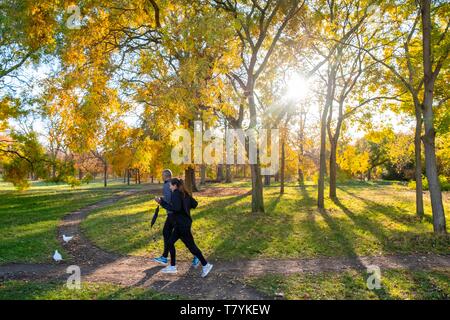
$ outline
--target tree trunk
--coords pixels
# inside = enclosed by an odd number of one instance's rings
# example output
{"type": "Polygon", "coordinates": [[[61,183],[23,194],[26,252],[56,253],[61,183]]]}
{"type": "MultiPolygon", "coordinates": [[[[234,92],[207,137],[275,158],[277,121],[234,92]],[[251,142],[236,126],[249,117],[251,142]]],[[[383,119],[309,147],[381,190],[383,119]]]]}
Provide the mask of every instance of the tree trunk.
{"type": "Polygon", "coordinates": [[[421,143],[422,119],[421,115],[420,106],[416,106],[416,123],[414,144],[415,146],[415,176],[416,186],[415,190],[416,194],[416,215],[422,220],[424,216],[423,194],[422,173],[421,150],[421,143]]]}
{"type": "MultiPolygon", "coordinates": [[[[330,169],[329,171],[330,177],[330,184],[329,197],[332,199],[337,199],[337,148],[343,121],[342,111],[343,109],[343,100],[339,105],[339,115],[335,129],[334,135],[331,131],[331,122],[330,124],[331,119],[329,119],[328,124],[329,135],[330,145],[330,157],[329,161],[330,161],[329,165],[330,169]]],[[[330,110],[329,117],[332,111],[330,110]]]]}
{"type": "Polygon", "coordinates": [[[229,165],[225,165],[225,183],[230,183],[232,182],[232,178],[231,165],[227,164],[229,165]]]}
{"type": "Polygon", "coordinates": [[[279,182],[280,180],[280,175],[278,171],[274,176],[274,182],[279,182]]]}
{"type": "Polygon", "coordinates": [[[252,188],[252,212],[255,213],[259,212],[264,213],[263,194],[263,188],[261,176],[260,166],[256,164],[251,164],[250,167],[251,172],[252,188]]]}
{"type": "Polygon", "coordinates": [[[269,175],[265,175],[264,178],[264,185],[266,186],[270,186],[271,182],[271,176],[269,175]]]}
{"type": "Polygon", "coordinates": [[[192,183],[191,178],[192,178],[189,171],[189,168],[187,168],[186,170],[185,168],[185,173],[184,186],[187,191],[192,192],[192,183]]]}
{"type": "Polygon", "coordinates": [[[200,167],[200,185],[204,185],[206,182],[206,166],[205,164],[201,164],[200,167]]]}
{"type": "Polygon", "coordinates": [[[131,172],[129,167],[127,170],[127,185],[130,185],[130,178],[131,172]]]}
{"type": "Polygon", "coordinates": [[[329,196],[332,200],[337,198],[337,165],[336,161],[337,153],[337,146],[336,141],[331,141],[330,146],[330,152],[329,167],[330,167],[329,171],[330,183],[329,181],[330,187],[329,192],[329,196]]]}
{"type": "Polygon", "coordinates": [[[298,157],[298,179],[299,183],[301,186],[304,185],[304,181],[303,162],[303,155],[304,157],[303,148],[303,135],[301,135],[300,148],[299,154],[298,157]]]}
{"type": "Polygon", "coordinates": [[[300,185],[304,185],[304,174],[302,169],[301,168],[300,166],[298,169],[298,180],[300,185]]]}
{"type": "Polygon", "coordinates": [[[218,164],[217,167],[217,174],[216,178],[217,182],[222,182],[224,180],[223,171],[223,166],[222,164],[218,164]]]}
{"type": "MultiPolygon", "coordinates": [[[[319,163],[319,168],[318,191],[318,195],[317,204],[318,208],[324,208],[324,200],[325,178],[325,174],[326,160],[325,156],[326,150],[326,137],[325,126],[323,123],[321,126],[320,152],[319,163]]],[[[325,122],[324,117],[326,118],[326,112],[327,106],[323,111],[322,116],[322,118],[325,122]]]]}
{"type": "Polygon", "coordinates": [[[185,186],[188,191],[192,193],[193,192],[197,192],[198,190],[196,185],[195,176],[195,169],[192,167],[187,167],[189,168],[185,169],[185,186]]]}
{"type": "Polygon", "coordinates": [[[325,185],[326,163],[326,140],[327,134],[326,130],[327,126],[327,119],[329,110],[332,106],[334,98],[335,86],[334,84],[336,76],[336,65],[332,65],[328,77],[327,91],[326,100],[322,111],[321,120],[320,150],[319,165],[318,194],[317,205],[319,209],[324,209],[324,193],[325,185]]]}
{"type": "Polygon", "coordinates": [[[431,34],[431,0],[422,0],[421,10],[422,14],[423,57],[424,75],[424,87],[423,112],[423,117],[425,132],[423,140],[425,151],[426,177],[428,181],[432,208],[434,233],[446,234],[446,223],[441,191],[438,176],[435,148],[435,135],[433,109],[432,110],[435,75],[432,70],[431,34]]]}
{"type": "Polygon", "coordinates": [[[127,169],[125,169],[123,179],[123,183],[126,183],[127,171],[127,169]]]}
{"type": "MultiPolygon", "coordinates": [[[[252,183],[252,213],[264,213],[263,183],[261,177],[261,171],[259,158],[259,154],[257,151],[256,158],[256,164],[250,164],[251,177],[252,183]]],[[[249,129],[256,129],[257,124],[257,120],[256,107],[254,93],[254,79],[251,77],[249,77],[247,85],[249,90],[248,96],[248,100],[250,117],[249,129]]]]}
{"type": "Polygon", "coordinates": [[[190,171],[191,173],[192,186],[192,190],[193,192],[197,192],[199,191],[197,186],[195,174],[195,167],[192,167],[190,171]]]}
{"type": "Polygon", "coordinates": [[[280,194],[284,194],[285,182],[285,140],[284,133],[283,133],[281,145],[281,159],[280,178],[280,194]]]}
{"type": "Polygon", "coordinates": [[[105,159],[104,164],[104,187],[107,187],[107,178],[108,172],[107,174],[108,168],[107,162],[105,159]]]}

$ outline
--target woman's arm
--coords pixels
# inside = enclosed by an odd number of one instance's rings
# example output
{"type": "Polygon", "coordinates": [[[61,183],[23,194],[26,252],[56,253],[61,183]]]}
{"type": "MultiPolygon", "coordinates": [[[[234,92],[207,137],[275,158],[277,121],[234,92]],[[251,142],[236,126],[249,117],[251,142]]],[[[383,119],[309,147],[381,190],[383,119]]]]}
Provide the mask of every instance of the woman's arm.
{"type": "Polygon", "coordinates": [[[177,212],[182,211],[182,199],[179,191],[176,191],[172,193],[171,198],[171,202],[169,203],[164,200],[166,199],[161,199],[160,205],[165,209],[166,209],[170,211],[177,212]]]}

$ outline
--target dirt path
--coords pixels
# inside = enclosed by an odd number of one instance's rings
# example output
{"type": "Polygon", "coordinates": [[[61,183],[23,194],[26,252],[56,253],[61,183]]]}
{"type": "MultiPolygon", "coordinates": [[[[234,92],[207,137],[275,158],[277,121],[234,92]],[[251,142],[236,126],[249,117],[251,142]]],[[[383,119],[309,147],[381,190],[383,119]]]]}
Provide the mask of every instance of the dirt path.
{"type": "Polygon", "coordinates": [[[417,255],[402,255],[359,257],[333,257],[312,259],[278,260],[261,259],[255,260],[225,261],[212,261],[215,265],[212,273],[205,279],[199,276],[200,270],[192,270],[189,262],[183,261],[178,264],[178,275],[165,275],[160,272],[161,267],[147,258],[139,257],[123,256],[105,251],[97,247],[84,237],[80,230],[80,223],[91,211],[113,204],[123,198],[139,193],[147,193],[151,194],[160,193],[159,189],[146,189],[129,190],[116,194],[110,198],[88,206],[80,210],[72,212],[65,216],[59,225],[58,234],[61,244],[71,256],[70,262],[64,262],[60,264],[16,264],[0,265],[0,281],[6,279],[67,279],[66,267],[72,264],[80,265],[83,281],[96,282],[108,282],[126,286],[140,286],[154,289],[161,292],[178,294],[194,299],[262,299],[269,298],[244,284],[243,279],[247,277],[256,276],[270,273],[289,274],[304,272],[342,271],[348,269],[365,270],[368,265],[376,265],[382,269],[409,269],[413,270],[434,269],[450,269],[450,255],[423,254],[417,255]],[[62,241],[62,234],[75,236],[67,245],[62,241]]]}

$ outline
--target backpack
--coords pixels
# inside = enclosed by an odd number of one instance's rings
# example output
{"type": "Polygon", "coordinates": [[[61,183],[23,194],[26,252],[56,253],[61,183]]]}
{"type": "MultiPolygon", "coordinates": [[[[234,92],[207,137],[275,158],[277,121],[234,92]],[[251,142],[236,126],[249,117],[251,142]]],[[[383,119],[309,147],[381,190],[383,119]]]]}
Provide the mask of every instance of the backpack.
{"type": "Polygon", "coordinates": [[[187,197],[183,198],[183,202],[184,210],[185,214],[190,218],[190,209],[194,209],[198,206],[198,202],[192,197],[193,196],[187,195],[187,197]],[[191,207],[189,208],[188,209],[188,204],[191,207]]]}
{"type": "Polygon", "coordinates": [[[198,202],[192,197],[190,197],[191,203],[191,209],[195,209],[198,205],[198,202]]]}

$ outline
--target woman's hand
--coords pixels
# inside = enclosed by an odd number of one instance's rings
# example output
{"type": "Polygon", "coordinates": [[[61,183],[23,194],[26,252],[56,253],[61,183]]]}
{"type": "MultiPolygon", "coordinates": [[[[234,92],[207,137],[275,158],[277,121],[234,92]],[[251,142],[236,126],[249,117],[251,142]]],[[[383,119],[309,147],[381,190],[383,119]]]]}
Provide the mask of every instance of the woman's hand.
{"type": "Polygon", "coordinates": [[[161,198],[159,197],[155,197],[155,201],[159,204],[161,204],[161,198]]]}

